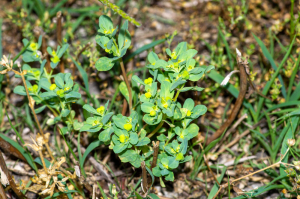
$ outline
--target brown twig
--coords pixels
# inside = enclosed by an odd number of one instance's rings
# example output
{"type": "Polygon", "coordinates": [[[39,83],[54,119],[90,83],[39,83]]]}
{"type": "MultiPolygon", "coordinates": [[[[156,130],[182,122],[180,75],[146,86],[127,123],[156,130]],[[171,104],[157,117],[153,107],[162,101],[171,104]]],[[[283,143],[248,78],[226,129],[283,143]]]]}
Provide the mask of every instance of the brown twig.
{"type": "Polygon", "coordinates": [[[126,99],[124,98],[123,102],[122,115],[125,116],[126,115],[127,107],[128,104],[126,99]]]}
{"type": "Polygon", "coordinates": [[[47,41],[45,35],[42,37],[42,53],[45,57],[47,61],[46,64],[45,68],[46,68],[47,73],[50,73],[52,69],[51,70],[50,61],[49,55],[47,51],[47,41]]]}
{"type": "MultiPolygon", "coordinates": [[[[56,15],[57,19],[57,41],[58,45],[62,45],[62,14],[60,10],[59,13],[58,11],[56,15]]],[[[64,63],[62,59],[60,62],[60,72],[63,73],[64,73],[64,63]]]]}
{"type": "Polygon", "coordinates": [[[18,150],[12,145],[6,141],[2,138],[0,136],[0,148],[4,151],[12,155],[25,162],[27,162],[27,161],[19,150],[18,150]]]}
{"type": "MultiPolygon", "coordinates": [[[[203,156],[203,157],[206,164],[214,179],[220,187],[220,184],[217,179],[215,175],[211,169],[209,165],[208,161],[204,153],[203,156]]],[[[202,150],[204,150],[204,149],[201,143],[199,143],[202,150]]]]}
{"type": "Polygon", "coordinates": [[[229,117],[225,122],[212,136],[207,139],[206,144],[207,145],[222,135],[222,134],[232,123],[236,117],[239,111],[244,99],[247,89],[247,76],[246,72],[245,67],[244,65],[248,64],[247,60],[245,61],[242,60],[240,56],[237,56],[237,62],[239,66],[240,72],[240,91],[238,97],[236,101],[233,109],[229,117]]]}
{"type": "MultiPolygon", "coordinates": [[[[6,175],[9,182],[10,186],[15,193],[18,197],[19,198],[24,199],[22,198],[26,198],[24,194],[17,188],[17,186],[11,176],[6,166],[4,159],[2,155],[2,152],[0,152],[0,166],[2,170],[5,174],[6,175]]],[[[2,186],[1,183],[0,186],[2,186]]]]}
{"type": "Polygon", "coordinates": [[[5,192],[2,185],[0,183],[0,199],[7,199],[5,192]]]}
{"type": "Polygon", "coordinates": [[[122,75],[123,77],[128,90],[129,96],[129,110],[131,114],[132,108],[132,94],[130,84],[128,80],[124,64],[121,58],[120,63],[121,69],[122,71],[122,75]]]}
{"type": "MultiPolygon", "coordinates": [[[[46,140],[44,133],[38,120],[36,113],[35,114],[34,103],[35,103],[33,99],[29,94],[29,93],[26,83],[24,75],[25,74],[24,71],[19,72],[14,70],[13,69],[14,73],[15,73],[21,76],[26,92],[29,102],[29,104],[28,104],[31,109],[34,116],[34,118],[36,122],[40,133],[43,137],[44,140],[46,140]]],[[[49,143],[45,143],[46,148],[52,160],[55,160],[50,148],[48,144],[49,143]]]]}
{"type": "Polygon", "coordinates": [[[155,141],[152,141],[153,147],[153,152],[154,150],[153,155],[153,160],[151,166],[151,172],[153,168],[156,167],[158,155],[159,149],[159,141],[153,142],[155,141]]]}
{"type": "Polygon", "coordinates": [[[213,153],[221,146],[223,142],[236,128],[246,117],[247,119],[247,113],[246,113],[238,119],[236,123],[235,122],[233,126],[232,124],[232,127],[228,130],[224,136],[217,144],[211,152],[213,153]]]}
{"type": "Polygon", "coordinates": [[[228,184],[228,183],[221,185],[220,186],[220,187],[216,194],[214,195],[213,199],[215,199],[223,188],[228,187],[226,186],[231,185],[235,182],[241,180],[245,178],[253,175],[262,171],[267,170],[267,169],[272,168],[278,165],[283,164],[285,165],[287,163],[283,163],[282,161],[286,154],[288,153],[289,149],[290,148],[288,148],[284,155],[280,158],[279,162],[273,164],[264,168],[254,172],[241,177],[233,180],[228,184]]]}
{"type": "Polygon", "coordinates": [[[141,162],[142,176],[142,191],[146,194],[148,190],[147,175],[146,166],[144,161],[141,162]]]}

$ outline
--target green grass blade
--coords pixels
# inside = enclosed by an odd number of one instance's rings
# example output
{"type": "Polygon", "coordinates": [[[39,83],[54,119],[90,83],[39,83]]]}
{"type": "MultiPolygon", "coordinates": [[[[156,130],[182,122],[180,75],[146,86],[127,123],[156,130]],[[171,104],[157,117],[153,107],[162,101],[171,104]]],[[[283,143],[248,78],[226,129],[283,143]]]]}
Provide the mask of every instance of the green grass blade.
{"type": "Polygon", "coordinates": [[[270,190],[279,190],[285,188],[287,188],[283,185],[273,185],[269,186],[265,186],[259,187],[259,188],[252,191],[246,192],[243,193],[245,194],[234,198],[232,199],[245,199],[252,198],[261,194],[270,190]]]}
{"type": "Polygon", "coordinates": [[[125,63],[127,63],[130,59],[146,50],[150,49],[166,41],[166,39],[160,39],[162,40],[158,40],[151,43],[143,46],[132,53],[125,57],[124,62],[125,63]]]}
{"type": "MultiPolygon", "coordinates": [[[[300,59],[300,54],[299,54],[295,67],[289,80],[289,84],[288,88],[287,99],[286,101],[289,101],[292,89],[293,83],[294,85],[294,80],[298,71],[299,67],[300,59]]],[[[293,100],[295,100],[294,98],[293,100]]]]}
{"type": "Polygon", "coordinates": [[[300,81],[297,85],[295,90],[291,96],[290,100],[293,101],[297,101],[300,97],[300,81]]]}
{"type": "Polygon", "coordinates": [[[85,160],[92,150],[93,150],[97,147],[101,145],[101,141],[99,140],[97,140],[93,142],[87,147],[85,152],[82,157],[80,161],[80,166],[82,169],[85,161],[85,160]]]}
{"type": "Polygon", "coordinates": [[[99,183],[98,181],[97,183],[99,188],[102,196],[103,198],[104,199],[108,199],[107,195],[105,193],[99,183]]]}
{"type": "Polygon", "coordinates": [[[227,52],[227,56],[229,61],[230,69],[233,70],[234,68],[234,64],[232,59],[232,55],[231,54],[229,45],[225,37],[225,36],[220,29],[219,25],[218,28],[218,32],[225,46],[226,52],[227,52]]]}
{"type": "MultiPolygon", "coordinates": [[[[296,115],[298,116],[292,116],[288,123],[289,128],[286,134],[282,143],[281,152],[282,155],[285,154],[289,147],[286,140],[294,138],[294,134],[297,129],[298,124],[300,117],[300,116],[296,115]]],[[[280,175],[283,175],[285,172],[286,167],[282,165],[280,165],[280,175]]],[[[289,155],[289,151],[281,161],[287,163],[289,155]]]]}
{"type": "Polygon", "coordinates": [[[291,106],[300,105],[300,101],[291,101],[287,102],[281,104],[275,105],[263,112],[258,119],[259,120],[261,120],[264,116],[265,114],[273,110],[280,108],[287,107],[291,106]]]}
{"type": "Polygon", "coordinates": [[[22,143],[22,144],[26,144],[25,143],[21,135],[20,134],[13,125],[10,119],[6,110],[5,111],[6,115],[11,126],[14,131],[22,143]]]}
{"type": "Polygon", "coordinates": [[[25,147],[20,146],[18,143],[6,136],[2,134],[0,134],[0,137],[9,143],[13,146],[21,153],[22,153],[22,154],[27,161],[30,166],[37,172],[37,168],[30,153],[27,152],[24,148],[25,147]]]}
{"type": "Polygon", "coordinates": [[[88,76],[86,72],[82,67],[83,66],[80,66],[70,55],[71,59],[76,66],[80,73],[83,79],[85,86],[87,92],[89,92],[88,76]]]}
{"type": "MultiPolygon", "coordinates": [[[[262,50],[262,51],[264,55],[270,63],[272,67],[275,71],[277,71],[277,67],[276,65],[274,60],[264,44],[260,39],[253,34],[254,37],[257,42],[262,50]]],[[[277,74],[276,73],[276,77],[274,73],[274,75],[271,77],[274,77],[274,79],[278,76],[280,82],[282,86],[281,88],[282,94],[284,97],[285,99],[287,95],[286,93],[286,90],[284,84],[284,82],[280,74],[279,75],[277,74]]],[[[286,54],[284,59],[282,61],[280,65],[281,65],[281,67],[279,66],[278,68],[282,69],[281,68],[286,59],[288,58],[291,50],[292,45],[293,46],[295,39],[294,39],[290,46],[290,48],[286,54]]],[[[264,95],[266,95],[265,93],[264,95]]]]}
{"type": "Polygon", "coordinates": [[[0,18],[0,58],[2,58],[2,24],[3,20],[4,19],[0,18]]]}
{"type": "MultiPolygon", "coordinates": [[[[282,61],[279,67],[277,68],[270,81],[269,80],[264,88],[262,93],[265,95],[267,95],[268,92],[275,79],[279,74],[280,71],[284,64],[290,53],[295,40],[295,36],[291,44],[290,45],[289,49],[282,61]]],[[[263,106],[265,99],[266,98],[260,97],[258,104],[257,111],[257,119],[260,114],[260,112],[263,106]]],[[[260,41],[260,43],[264,46],[265,52],[267,56],[270,56],[269,52],[266,49],[266,48],[263,43],[253,34],[253,35],[257,41],[260,41]]],[[[281,88],[284,88],[284,84],[282,83],[281,82],[282,86],[281,88]]],[[[274,61],[271,57],[269,61],[272,60],[274,63],[274,61]]],[[[284,97],[284,93],[282,89],[282,93],[284,97]]],[[[285,94],[285,99],[286,97],[286,92],[285,94]]],[[[275,66],[275,63],[274,64],[275,66]]]]}
{"type": "Polygon", "coordinates": [[[59,10],[61,10],[62,6],[69,1],[67,0],[61,0],[60,2],[56,4],[54,8],[52,8],[49,12],[50,18],[54,17],[59,10]]]}
{"type": "MultiPolygon", "coordinates": [[[[217,192],[219,188],[219,185],[216,183],[215,183],[209,194],[208,199],[212,199],[215,195],[217,192]]],[[[222,180],[226,171],[227,167],[224,166],[222,169],[221,175],[218,177],[217,178],[218,182],[220,183],[222,180]]]]}

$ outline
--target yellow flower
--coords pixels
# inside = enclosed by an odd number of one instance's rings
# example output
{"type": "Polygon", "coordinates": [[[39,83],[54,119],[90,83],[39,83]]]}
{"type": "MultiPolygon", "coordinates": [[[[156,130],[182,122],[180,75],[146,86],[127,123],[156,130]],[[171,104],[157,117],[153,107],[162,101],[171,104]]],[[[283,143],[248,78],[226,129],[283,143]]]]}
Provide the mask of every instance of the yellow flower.
{"type": "Polygon", "coordinates": [[[57,63],[61,60],[60,59],[57,55],[53,55],[55,56],[51,58],[51,61],[56,64],[57,63]]]}
{"type": "Polygon", "coordinates": [[[97,108],[97,112],[102,115],[104,113],[105,107],[103,106],[99,106],[101,107],[97,108]]]}
{"type": "Polygon", "coordinates": [[[65,87],[64,90],[65,91],[67,91],[71,89],[69,87],[65,87]]]}
{"type": "Polygon", "coordinates": [[[65,96],[64,95],[64,91],[65,90],[61,89],[57,91],[56,94],[61,97],[65,96]]]}
{"type": "Polygon", "coordinates": [[[99,124],[100,122],[98,120],[94,120],[93,124],[91,125],[94,126],[95,126],[99,124]]]}
{"type": "Polygon", "coordinates": [[[145,93],[145,97],[149,99],[150,97],[151,99],[151,95],[152,96],[150,92],[146,92],[148,93],[145,93]]]}
{"type": "Polygon", "coordinates": [[[164,168],[165,167],[167,170],[169,168],[167,164],[162,164],[164,168]]]}
{"type": "Polygon", "coordinates": [[[151,85],[153,81],[153,80],[150,76],[149,78],[144,80],[144,83],[148,85],[151,85]]]}
{"type": "Polygon", "coordinates": [[[130,131],[132,129],[132,125],[129,123],[128,123],[123,126],[125,130],[130,131]]]}
{"type": "Polygon", "coordinates": [[[121,135],[120,135],[119,139],[121,143],[124,143],[125,142],[125,138],[126,138],[124,134],[123,134],[121,135]]]}
{"type": "Polygon", "coordinates": [[[36,85],[31,86],[33,87],[28,88],[28,90],[33,92],[37,92],[38,88],[38,85],[34,84],[36,85]]]}
{"type": "Polygon", "coordinates": [[[33,51],[37,51],[38,47],[38,44],[33,42],[32,42],[29,47],[31,47],[29,48],[33,51]]]}
{"type": "Polygon", "coordinates": [[[191,116],[192,112],[189,110],[188,109],[187,114],[188,117],[191,116]]]}
{"type": "Polygon", "coordinates": [[[152,110],[150,112],[150,116],[155,116],[156,115],[156,111],[152,110]]]}
{"type": "Polygon", "coordinates": [[[180,135],[180,138],[184,139],[184,136],[182,132],[180,135]]]}
{"type": "Polygon", "coordinates": [[[51,84],[50,89],[51,90],[55,90],[57,86],[55,85],[57,84],[51,84]]]}

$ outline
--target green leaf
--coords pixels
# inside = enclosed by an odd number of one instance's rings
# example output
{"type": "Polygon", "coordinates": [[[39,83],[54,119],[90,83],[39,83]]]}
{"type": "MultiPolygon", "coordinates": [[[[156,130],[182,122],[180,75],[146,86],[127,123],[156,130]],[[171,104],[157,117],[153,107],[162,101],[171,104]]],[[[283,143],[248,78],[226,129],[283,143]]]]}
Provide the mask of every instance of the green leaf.
{"type": "Polygon", "coordinates": [[[137,144],[138,140],[138,136],[137,133],[130,133],[130,137],[129,142],[133,145],[137,144]]]}
{"type": "Polygon", "coordinates": [[[144,102],[143,104],[142,102],[141,109],[144,113],[150,113],[151,110],[152,112],[154,104],[150,102],[144,102]]]}
{"type": "Polygon", "coordinates": [[[174,82],[170,88],[170,92],[174,89],[178,87],[178,86],[183,84],[186,83],[186,80],[182,80],[181,76],[177,81],[174,82]]]}
{"type": "Polygon", "coordinates": [[[158,166],[157,166],[153,168],[152,171],[154,176],[159,177],[161,176],[161,174],[160,170],[158,166]]]}
{"type": "Polygon", "coordinates": [[[149,62],[152,64],[154,63],[158,60],[160,59],[158,58],[157,54],[152,51],[148,54],[148,56],[147,57],[149,62]]]}
{"type": "Polygon", "coordinates": [[[194,107],[194,103],[195,104],[193,99],[189,98],[187,99],[186,99],[184,103],[183,108],[185,108],[191,111],[192,111],[194,107]]]}
{"type": "Polygon", "coordinates": [[[66,100],[67,99],[74,98],[78,99],[81,98],[81,94],[77,92],[73,91],[70,92],[65,95],[66,100]]]}
{"type": "Polygon", "coordinates": [[[92,114],[101,116],[102,115],[98,113],[96,109],[95,109],[91,106],[87,104],[86,103],[83,107],[83,109],[84,109],[90,113],[92,113],[92,114]]]}
{"type": "Polygon", "coordinates": [[[100,141],[106,142],[110,140],[110,137],[113,132],[114,132],[113,128],[110,128],[106,129],[100,133],[98,138],[99,138],[100,141]]]}
{"type": "Polygon", "coordinates": [[[136,156],[140,156],[133,150],[127,150],[119,154],[119,157],[122,162],[128,162],[133,161],[138,157],[136,156]]]}
{"type": "Polygon", "coordinates": [[[25,96],[27,95],[26,92],[25,88],[23,87],[25,86],[16,86],[14,89],[14,93],[25,96]]]}
{"type": "Polygon", "coordinates": [[[145,137],[140,140],[139,141],[136,145],[137,146],[141,146],[148,145],[150,143],[150,139],[147,137],[145,137]]]}
{"type": "Polygon", "coordinates": [[[174,173],[173,172],[169,172],[167,176],[166,175],[165,180],[170,181],[174,181],[174,173]]]}
{"type": "MultiPolygon", "coordinates": [[[[41,157],[36,157],[38,158],[34,159],[34,162],[38,163],[39,165],[43,166],[43,164],[40,158],[41,157]]],[[[49,168],[51,164],[48,160],[44,158],[44,161],[47,168],[49,168]]]]}
{"type": "Polygon", "coordinates": [[[143,85],[145,85],[145,84],[137,75],[133,75],[132,77],[132,81],[133,79],[134,81],[143,85]]]}
{"type": "Polygon", "coordinates": [[[112,62],[113,60],[109,58],[105,57],[102,57],[98,59],[95,65],[96,69],[99,71],[106,71],[110,70],[114,65],[114,62],[112,62]]]}
{"type": "Polygon", "coordinates": [[[207,107],[204,105],[199,105],[195,106],[192,110],[192,112],[191,117],[193,118],[197,118],[201,115],[205,114],[207,110],[207,107]]]}
{"type": "Polygon", "coordinates": [[[36,109],[35,108],[35,113],[38,114],[42,112],[46,107],[46,105],[44,105],[40,107],[36,109]]]}
{"type": "Polygon", "coordinates": [[[64,77],[64,74],[60,73],[58,74],[54,77],[55,81],[55,83],[59,88],[63,88],[64,86],[64,79],[63,81],[64,77]]]}
{"type": "Polygon", "coordinates": [[[169,163],[168,164],[169,168],[174,169],[178,167],[179,163],[174,157],[170,157],[172,158],[169,158],[169,163]]]}
{"type": "Polygon", "coordinates": [[[57,97],[57,94],[56,93],[52,91],[48,91],[48,92],[41,93],[39,96],[43,99],[46,98],[50,98],[57,97]]]}
{"type": "Polygon", "coordinates": [[[113,147],[113,151],[116,153],[120,153],[126,149],[128,145],[128,144],[121,143],[121,144],[116,145],[113,147]]]}
{"type": "Polygon", "coordinates": [[[127,101],[129,104],[129,93],[125,82],[123,80],[119,85],[119,89],[120,91],[127,101]]]}
{"type": "Polygon", "coordinates": [[[62,109],[61,116],[63,117],[67,117],[69,115],[70,111],[71,110],[65,109],[63,111],[62,109]]]}

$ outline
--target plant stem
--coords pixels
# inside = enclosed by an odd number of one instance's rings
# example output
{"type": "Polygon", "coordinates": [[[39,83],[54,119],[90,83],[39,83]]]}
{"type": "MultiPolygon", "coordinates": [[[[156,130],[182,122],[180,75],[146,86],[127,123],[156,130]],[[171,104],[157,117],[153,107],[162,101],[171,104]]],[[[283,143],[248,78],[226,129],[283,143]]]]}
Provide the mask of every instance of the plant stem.
{"type": "Polygon", "coordinates": [[[130,84],[127,77],[126,72],[123,61],[124,60],[120,59],[120,64],[122,72],[122,75],[123,77],[128,90],[129,96],[129,109],[131,115],[132,105],[132,94],[130,84]]]}
{"type": "Polygon", "coordinates": [[[173,101],[177,101],[177,99],[181,90],[184,86],[186,84],[183,84],[179,90],[177,92],[173,100],[173,101]]]}
{"type": "MultiPolygon", "coordinates": [[[[33,114],[38,127],[40,133],[43,137],[44,141],[45,139],[45,137],[43,131],[39,122],[36,114],[34,108],[34,101],[32,101],[32,97],[29,94],[29,93],[26,83],[24,75],[22,71],[20,73],[17,71],[13,70],[13,71],[21,76],[25,90],[26,90],[26,92],[29,102],[29,106],[31,109],[33,114]]],[[[52,160],[55,160],[53,155],[52,154],[50,147],[49,147],[48,143],[45,143],[46,148],[52,160]]]]}
{"type": "Polygon", "coordinates": [[[159,149],[159,143],[161,142],[157,141],[157,142],[152,141],[153,147],[153,152],[154,150],[153,155],[153,160],[151,166],[151,170],[155,167],[156,167],[158,155],[159,149]]]}
{"type": "MultiPolygon", "coordinates": [[[[62,14],[60,10],[59,13],[58,11],[56,15],[57,19],[57,43],[58,45],[62,45],[62,17],[61,19],[62,14]]],[[[64,73],[64,65],[63,58],[60,62],[60,72],[63,73],[64,73]]]]}
{"type": "Polygon", "coordinates": [[[150,138],[161,128],[164,123],[165,115],[163,115],[162,120],[159,124],[153,131],[154,132],[152,132],[146,137],[150,138]]]}
{"type": "Polygon", "coordinates": [[[45,163],[43,155],[41,150],[39,151],[38,151],[41,161],[43,165],[43,167],[45,171],[46,172],[47,172],[47,168],[45,163]]]}

